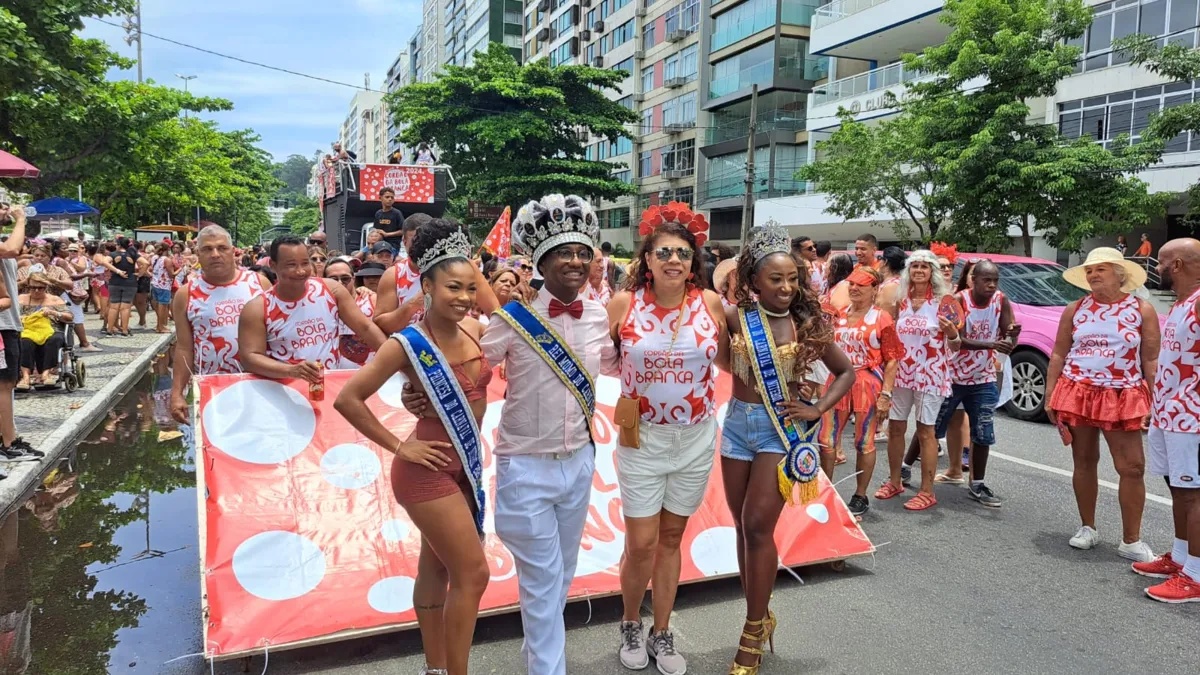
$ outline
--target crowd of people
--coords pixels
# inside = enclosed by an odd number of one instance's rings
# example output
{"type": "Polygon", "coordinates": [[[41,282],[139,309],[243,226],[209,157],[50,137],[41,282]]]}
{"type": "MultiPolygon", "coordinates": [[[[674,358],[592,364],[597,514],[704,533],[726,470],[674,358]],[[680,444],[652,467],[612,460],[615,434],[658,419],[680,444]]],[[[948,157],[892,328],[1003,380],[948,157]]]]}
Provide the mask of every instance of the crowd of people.
{"type": "MultiPolygon", "coordinates": [[[[868,513],[877,442],[887,442],[888,476],[871,496],[880,501],[910,494],[903,507],[916,512],[936,507],[938,491],[960,484],[985,508],[1002,506],[985,475],[1007,365],[1020,331],[995,264],[985,258],[965,260],[955,279],[956,250],[941,246],[907,252],[861,235],[851,255],[771,225],[754,229],[740,251],[707,243],[708,222],[681,202],[651,206],[640,217],[641,244],[629,265],[620,264],[599,241],[599,221],[586,199],[550,194],[520,208],[513,222],[512,240],[523,256],[504,260],[474,253],[464,228],[452,220],[413,214],[357,252],[330,250],[323,234],[278,237],[267,247],[240,251],[220,226],[205,227],[192,242],[145,251],[123,240],[85,260],[90,277],[26,273],[27,291],[17,288],[23,221],[0,249],[9,304],[0,296],[0,330],[6,350],[24,355],[16,307],[39,304],[53,321],[71,313],[46,299],[54,293],[106,306],[106,332],[124,334],[145,276],[151,304],[175,319],[177,342],[170,410],[182,422],[191,418],[186,396],[193,374],[249,372],[263,377],[321,382],[324,369],[355,369],[334,406],[364,437],[395,454],[391,479],[395,495],[423,536],[414,600],[429,673],[466,674],[473,631],[490,572],[479,540],[486,510],[516,563],[528,672],[538,674],[566,672],[564,609],[586,520],[594,466],[595,377],[618,378],[616,467],[624,517],[625,547],[619,571],[623,609],[617,652],[623,667],[681,675],[688,665],[671,627],[684,531],[703,499],[719,448],[724,494],[736,528],[737,557],[747,609],[729,673],[757,674],[779,621],[769,607],[779,558],[773,532],[787,505],[814,499],[821,470],[831,478],[845,458],[841,440],[850,427],[857,482],[848,506],[856,516],[868,513]],[[510,382],[495,443],[495,500],[489,504],[482,480],[479,428],[493,376],[510,382]],[[403,405],[419,419],[412,435],[400,439],[371,413],[365,402],[397,371],[407,376],[403,405]],[[721,425],[717,421],[716,380],[731,376],[733,394],[721,425]],[[950,468],[937,473],[941,437],[948,439],[950,468]],[[642,601],[653,585],[650,626],[641,617],[642,601]],[[921,479],[914,495],[907,491],[918,462],[921,479]],[[87,300],[76,288],[86,278],[87,300]]],[[[1119,474],[1123,536],[1119,551],[1139,574],[1162,580],[1146,593],[1161,602],[1200,602],[1200,241],[1179,238],[1161,248],[1158,271],[1179,297],[1162,328],[1152,305],[1130,293],[1145,281],[1145,269],[1111,249],[1097,249],[1063,276],[1088,294],[1065,309],[1050,369],[1048,414],[1072,449],[1081,527],[1068,544],[1080,550],[1096,545],[1096,469],[1103,435],[1119,474]],[[1174,498],[1175,538],[1170,552],[1156,557],[1140,536],[1146,462],[1141,433],[1149,425],[1149,470],[1166,477],[1174,498]]],[[[5,453],[15,452],[15,431],[0,418],[5,453]]],[[[20,378],[0,378],[0,414],[12,399],[1,394],[20,378]]]]}

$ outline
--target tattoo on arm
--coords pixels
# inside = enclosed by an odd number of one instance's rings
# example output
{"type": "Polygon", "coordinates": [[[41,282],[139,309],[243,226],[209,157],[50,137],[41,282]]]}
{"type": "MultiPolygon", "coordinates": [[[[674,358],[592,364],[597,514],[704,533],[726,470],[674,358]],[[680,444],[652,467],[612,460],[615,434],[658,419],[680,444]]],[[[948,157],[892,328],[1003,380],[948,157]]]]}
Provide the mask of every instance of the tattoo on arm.
{"type": "Polygon", "coordinates": [[[440,610],[444,608],[444,604],[437,604],[423,605],[419,604],[415,606],[416,610],[428,611],[433,610],[440,610]]]}

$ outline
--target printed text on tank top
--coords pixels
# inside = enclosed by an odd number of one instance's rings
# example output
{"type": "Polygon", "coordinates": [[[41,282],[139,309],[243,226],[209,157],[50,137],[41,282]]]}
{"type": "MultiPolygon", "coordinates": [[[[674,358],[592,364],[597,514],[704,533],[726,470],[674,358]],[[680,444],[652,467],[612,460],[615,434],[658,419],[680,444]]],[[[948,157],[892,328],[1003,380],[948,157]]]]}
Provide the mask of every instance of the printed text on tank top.
{"type": "Polygon", "coordinates": [[[282,300],[277,294],[278,286],[264,293],[268,355],[277,360],[289,363],[312,361],[320,363],[329,369],[336,368],[340,359],[339,340],[340,318],[335,297],[322,279],[309,278],[306,283],[304,296],[295,301],[282,300]]]}
{"type": "Polygon", "coordinates": [[[1200,314],[1197,310],[1197,305],[1200,301],[1200,287],[1185,300],[1175,303],[1166,320],[1163,330],[1155,387],[1152,414],[1152,423],[1156,428],[1179,433],[1200,434],[1200,314]]]}
{"type": "MultiPolygon", "coordinates": [[[[982,307],[975,305],[971,290],[964,290],[959,295],[966,308],[965,324],[961,332],[964,338],[981,342],[995,342],[999,336],[1000,318],[1004,295],[997,290],[988,304],[982,307]]],[[[950,363],[952,384],[967,385],[983,384],[997,381],[994,360],[995,355],[994,350],[968,350],[964,349],[951,356],[950,363]]]]}
{"type": "Polygon", "coordinates": [[[1113,389],[1125,389],[1140,385],[1143,381],[1140,354],[1142,318],[1139,299],[1131,294],[1114,303],[1099,302],[1090,294],[1081,299],[1073,318],[1073,341],[1063,369],[1063,376],[1075,382],[1113,389]]]}
{"type": "MultiPolygon", "coordinates": [[[[860,319],[854,321],[850,318],[848,309],[840,313],[835,322],[834,340],[836,344],[845,354],[855,370],[872,369],[880,367],[887,358],[884,354],[885,341],[884,330],[889,330],[888,340],[895,341],[894,324],[889,314],[875,307],[871,307],[860,319]]],[[[898,350],[898,346],[894,346],[889,352],[898,350]]]]}
{"type": "Polygon", "coordinates": [[[949,396],[951,388],[946,340],[940,329],[937,312],[939,303],[925,299],[919,308],[914,308],[912,299],[904,298],[900,301],[896,329],[897,334],[904,347],[904,354],[900,359],[895,386],[943,397],[949,396]]]}
{"type": "Polygon", "coordinates": [[[199,275],[189,283],[186,316],[193,333],[194,367],[195,374],[240,373],[242,369],[239,360],[238,323],[243,306],[251,299],[263,293],[260,277],[254,272],[243,270],[230,282],[223,284],[211,284],[199,275]]]}
{"type": "Polygon", "coordinates": [[[640,399],[642,419],[658,424],[697,424],[714,413],[715,381],[712,370],[718,343],[718,325],[708,308],[701,289],[689,289],[680,307],[663,308],[655,304],[652,290],[642,289],[633,292],[628,312],[620,330],[622,395],[640,399]]]}

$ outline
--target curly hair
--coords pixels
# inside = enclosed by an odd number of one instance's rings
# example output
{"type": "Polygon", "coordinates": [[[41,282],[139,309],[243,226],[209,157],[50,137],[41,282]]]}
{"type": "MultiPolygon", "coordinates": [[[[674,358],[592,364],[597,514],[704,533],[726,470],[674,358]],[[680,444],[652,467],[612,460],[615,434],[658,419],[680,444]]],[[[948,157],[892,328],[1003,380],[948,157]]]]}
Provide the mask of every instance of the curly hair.
{"type": "Polygon", "coordinates": [[[920,262],[927,264],[931,270],[931,277],[930,282],[933,292],[933,298],[934,302],[940,302],[942,298],[951,292],[950,283],[946,281],[939,271],[940,264],[936,256],[931,250],[915,250],[908,258],[905,269],[901,276],[899,298],[910,298],[911,284],[910,270],[913,263],[920,262]]]}
{"type": "MultiPolygon", "coordinates": [[[[827,346],[833,343],[834,334],[831,324],[826,320],[817,294],[809,282],[805,268],[796,263],[798,274],[798,292],[793,296],[789,309],[796,332],[797,341],[802,350],[796,359],[796,364],[804,364],[807,370],[808,365],[822,357],[827,346]]],[[[737,259],[735,296],[740,307],[747,307],[755,304],[754,296],[759,292],[754,283],[754,279],[766,261],[777,256],[783,256],[795,263],[790,253],[777,252],[766,256],[755,262],[751,252],[752,246],[745,246],[737,259]]]]}
{"type": "MultiPolygon", "coordinates": [[[[450,219],[433,218],[418,227],[415,234],[409,254],[413,261],[419,260],[432,248],[440,242],[456,232],[464,229],[462,225],[455,221],[450,219]]],[[[431,278],[434,272],[443,271],[452,264],[465,261],[465,258],[450,258],[440,262],[421,274],[421,279],[431,278]]]]}
{"type": "Polygon", "coordinates": [[[696,236],[683,225],[674,221],[661,224],[643,240],[632,263],[632,272],[626,276],[625,290],[634,291],[650,286],[652,282],[648,276],[650,270],[645,259],[655,248],[658,240],[665,236],[673,236],[683,239],[693,252],[690,271],[692,275],[691,283],[701,288],[708,287],[703,264],[699,254],[696,236]]]}

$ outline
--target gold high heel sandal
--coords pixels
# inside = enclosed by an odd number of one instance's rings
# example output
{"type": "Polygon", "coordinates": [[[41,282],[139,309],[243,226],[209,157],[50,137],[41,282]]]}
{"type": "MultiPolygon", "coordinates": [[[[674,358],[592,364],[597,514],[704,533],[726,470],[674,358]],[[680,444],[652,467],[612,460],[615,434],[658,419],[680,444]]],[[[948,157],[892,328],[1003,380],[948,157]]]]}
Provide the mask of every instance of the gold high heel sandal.
{"type": "Polygon", "coordinates": [[[749,647],[739,644],[738,651],[748,653],[758,657],[758,661],[753,665],[744,665],[734,662],[728,675],[757,675],[760,669],[764,653],[762,646],[767,644],[774,655],[773,635],[778,623],[774,613],[769,611],[768,616],[761,620],[755,621],[746,621],[745,625],[753,628],[762,627],[753,633],[744,630],[742,634],[742,639],[758,642],[758,647],[749,647]]]}

